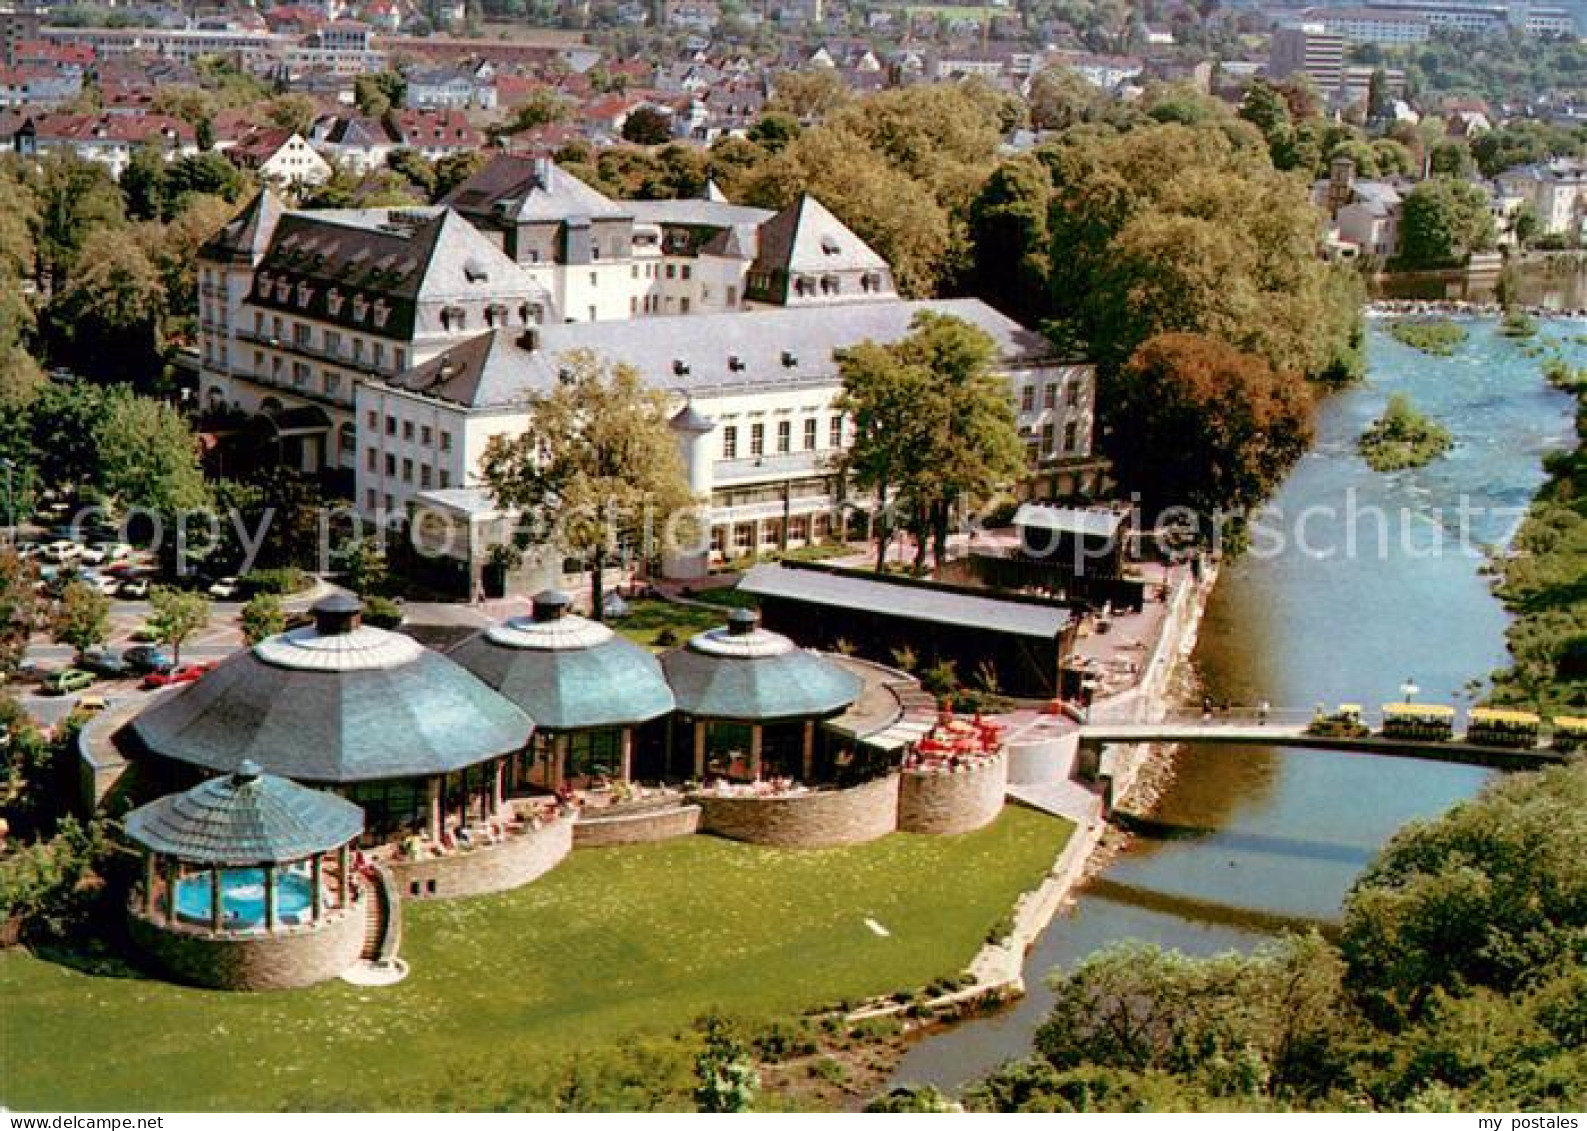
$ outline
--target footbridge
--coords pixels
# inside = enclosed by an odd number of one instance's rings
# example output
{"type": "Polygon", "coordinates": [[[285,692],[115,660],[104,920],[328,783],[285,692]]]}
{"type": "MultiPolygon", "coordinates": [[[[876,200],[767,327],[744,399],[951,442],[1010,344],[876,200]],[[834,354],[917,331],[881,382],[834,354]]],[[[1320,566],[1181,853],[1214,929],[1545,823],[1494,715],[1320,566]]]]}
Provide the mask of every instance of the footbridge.
{"type": "Polygon", "coordinates": [[[1528,770],[1563,762],[1571,755],[1547,744],[1547,735],[1527,746],[1494,745],[1468,740],[1465,730],[1455,729],[1448,738],[1414,738],[1384,735],[1380,720],[1362,718],[1364,734],[1316,733],[1311,726],[1315,716],[1311,711],[1274,711],[1167,717],[1158,722],[1085,722],[1079,729],[1080,745],[1091,748],[1119,744],[1168,744],[1282,747],[1482,766],[1506,770],[1528,770]]]}

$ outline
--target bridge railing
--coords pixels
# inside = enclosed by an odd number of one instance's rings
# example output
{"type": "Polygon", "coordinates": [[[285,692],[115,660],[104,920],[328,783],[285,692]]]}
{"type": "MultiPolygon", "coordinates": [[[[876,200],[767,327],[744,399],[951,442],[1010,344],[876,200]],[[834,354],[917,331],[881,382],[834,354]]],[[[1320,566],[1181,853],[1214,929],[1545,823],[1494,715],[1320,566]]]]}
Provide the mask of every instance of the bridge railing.
{"type": "MultiPolygon", "coordinates": [[[[1208,712],[1198,709],[1187,709],[1170,712],[1162,721],[1175,725],[1218,725],[1241,726],[1266,724],[1276,726],[1306,726],[1316,717],[1314,708],[1271,708],[1265,711],[1259,707],[1236,706],[1215,708],[1208,712]]],[[[1363,712],[1363,722],[1372,725],[1375,713],[1363,712]]]]}

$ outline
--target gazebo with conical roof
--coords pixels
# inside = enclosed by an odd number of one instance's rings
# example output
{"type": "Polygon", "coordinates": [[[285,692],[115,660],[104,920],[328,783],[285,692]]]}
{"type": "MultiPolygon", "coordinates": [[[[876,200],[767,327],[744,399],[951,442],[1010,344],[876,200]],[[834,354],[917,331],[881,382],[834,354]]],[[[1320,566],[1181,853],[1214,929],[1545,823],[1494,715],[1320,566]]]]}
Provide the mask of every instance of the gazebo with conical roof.
{"type": "Polygon", "coordinates": [[[598,622],[570,613],[571,597],[554,589],[535,596],[532,615],[493,625],[452,649],[451,658],[536,720],[535,742],[513,766],[510,786],[536,785],[556,790],[565,783],[581,785],[602,777],[626,782],[631,779],[636,731],[642,726],[672,714],[676,704],[660,665],[651,653],[598,622]]]}
{"type": "Polygon", "coordinates": [[[132,811],[125,820],[126,836],[144,850],[143,884],[130,909],[134,936],[181,978],[226,988],[267,988],[305,984],[339,972],[357,959],[363,940],[363,916],[351,916],[355,903],[349,850],[364,828],[363,812],[348,800],[264,772],[246,758],[233,773],[212,778],[182,793],[168,795],[132,811]]]}
{"type": "Polygon", "coordinates": [[[502,806],[503,776],[510,758],[528,743],[534,727],[528,716],[456,663],[405,635],[361,624],[362,605],[354,597],[332,596],[313,606],[314,624],[271,637],[224,660],[203,679],[162,696],[126,725],[125,738],[135,756],[156,758],[188,775],[235,772],[248,760],[269,764],[273,772],[297,782],[333,788],[364,808],[371,842],[423,831],[438,840],[448,823],[493,818],[502,806]]]}
{"type": "Polygon", "coordinates": [[[733,609],[727,625],[698,634],[683,647],[664,656],[661,662],[684,722],[692,728],[693,774],[700,781],[713,772],[758,779],[765,773],[808,780],[812,772],[818,723],[849,708],[864,688],[859,677],[827,658],[798,647],[788,637],[763,629],[754,610],[733,609]]]}

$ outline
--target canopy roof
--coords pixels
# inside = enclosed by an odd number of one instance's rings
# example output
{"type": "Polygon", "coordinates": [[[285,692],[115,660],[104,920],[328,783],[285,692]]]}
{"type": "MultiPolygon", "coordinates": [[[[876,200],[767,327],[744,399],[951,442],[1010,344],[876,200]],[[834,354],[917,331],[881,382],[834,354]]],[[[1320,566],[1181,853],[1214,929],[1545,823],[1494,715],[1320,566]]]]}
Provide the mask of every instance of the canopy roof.
{"type": "Polygon", "coordinates": [[[730,614],[729,625],[696,635],[685,647],[663,656],[661,663],[681,711],[699,717],[758,722],[831,715],[848,707],[862,691],[862,679],[831,661],[797,647],[787,637],[759,628],[757,614],[738,608],[730,614]]]}
{"type": "Polygon", "coordinates": [[[298,781],[332,784],[430,775],[452,771],[522,748],[534,727],[523,712],[451,660],[402,635],[358,624],[357,611],[334,598],[315,606],[316,624],[273,637],[230,657],[202,679],[162,696],[127,726],[128,735],[141,751],[221,772],[236,771],[247,759],[268,763],[274,771],[298,781]]]}
{"type": "Polygon", "coordinates": [[[674,711],[674,698],[658,662],[649,652],[599,623],[567,613],[568,597],[549,590],[535,597],[533,618],[517,618],[489,628],[462,643],[449,654],[459,664],[528,713],[538,727],[554,730],[572,730],[641,724],[674,711]]]}
{"type": "Polygon", "coordinates": [[[213,778],[185,792],[167,796],[132,811],[124,821],[128,836],[149,850],[195,864],[246,866],[294,861],[336,849],[357,837],[364,828],[364,814],[357,805],[326,791],[307,788],[280,777],[263,774],[256,763],[244,759],[235,773],[213,778]]]}

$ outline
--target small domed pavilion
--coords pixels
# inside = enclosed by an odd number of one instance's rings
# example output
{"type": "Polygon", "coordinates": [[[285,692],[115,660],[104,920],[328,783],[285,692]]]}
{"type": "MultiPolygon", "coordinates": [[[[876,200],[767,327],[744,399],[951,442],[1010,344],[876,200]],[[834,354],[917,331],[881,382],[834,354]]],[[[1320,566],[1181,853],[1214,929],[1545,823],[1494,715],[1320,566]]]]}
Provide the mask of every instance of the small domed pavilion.
{"type": "MultiPolygon", "coordinates": [[[[453,660],[528,714],[536,723],[535,741],[512,766],[508,786],[515,789],[531,785],[554,790],[566,785],[584,787],[600,779],[627,782],[632,778],[636,737],[641,727],[671,715],[676,704],[656,657],[605,625],[571,613],[569,595],[549,589],[534,598],[532,616],[494,625],[463,642],[449,654],[453,660]]],[[[665,727],[653,735],[664,744],[665,727]]]]}
{"type": "Polygon", "coordinates": [[[182,793],[169,795],[132,811],[125,820],[126,835],[144,850],[144,880],[129,909],[134,938],[177,977],[201,984],[234,989],[280,988],[309,984],[340,973],[358,959],[365,938],[365,915],[356,912],[349,847],[363,831],[364,817],[359,807],[333,794],[263,773],[256,763],[245,759],[232,774],[212,778],[182,793]]]}
{"type": "Polygon", "coordinates": [[[779,776],[808,781],[813,771],[818,724],[845,711],[863,691],[861,678],[829,659],[797,647],[788,637],[760,628],[758,615],[749,609],[733,609],[727,625],[698,634],[687,645],[662,657],[661,663],[673,691],[684,727],[692,731],[693,775],[697,781],[715,775],[735,777],[779,776]]]}
{"type": "Polygon", "coordinates": [[[160,697],[126,725],[127,744],[134,754],[164,770],[166,783],[179,788],[205,773],[234,773],[248,760],[268,764],[274,773],[301,783],[332,788],[365,809],[365,843],[381,843],[420,833],[439,840],[449,823],[463,825],[495,817],[502,807],[504,773],[512,757],[528,743],[534,727],[528,716],[460,666],[408,636],[361,624],[362,605],[354,598],[334,595],[313,606],[314,624],[271,637],[224,660],[202,679],[160,697]]]}

